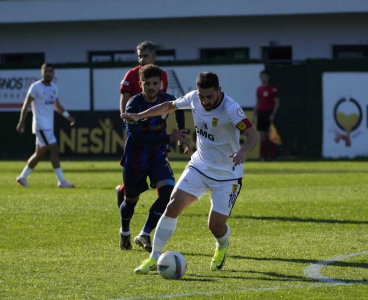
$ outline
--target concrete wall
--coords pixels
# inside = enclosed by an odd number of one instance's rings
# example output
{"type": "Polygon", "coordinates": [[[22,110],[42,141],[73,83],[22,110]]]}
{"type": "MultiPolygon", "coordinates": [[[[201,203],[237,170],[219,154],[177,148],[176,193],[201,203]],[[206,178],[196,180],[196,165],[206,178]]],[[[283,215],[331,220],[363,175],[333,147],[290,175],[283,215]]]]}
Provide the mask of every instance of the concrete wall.
{"type": "Polygon", "coordinates": [[[152,40],[160,47],[164,49],[176,49],[177,60],[199,59],[199,48],[249,47],[251,59],[261,59],[261,46],[269,46],[270,42],[275,42],[279,45],[291,45],[293,49],[293,59],[322,58],[332,58],[332,44],[368,44],[368,13],[366,14],[347,14],[325,15],[244,17],[205,18],[201,19],[191,18],[167,20],[151,20],[111,21],[19,24],[0,24],[1,37],[0,42],[0,54],[9,53],[46,52],[46,61],[55,62],[88,62],[88,51],[129,50],[134,50],[137,44],[144,40],[152,40]]]}

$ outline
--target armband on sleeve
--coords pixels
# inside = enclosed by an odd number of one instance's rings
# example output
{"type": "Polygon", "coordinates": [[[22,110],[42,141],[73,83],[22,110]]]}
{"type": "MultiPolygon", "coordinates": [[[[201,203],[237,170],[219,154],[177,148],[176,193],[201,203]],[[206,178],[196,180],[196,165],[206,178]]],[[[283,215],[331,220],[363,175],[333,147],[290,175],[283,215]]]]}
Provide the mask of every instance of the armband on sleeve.
{"type": "Polygon", "coordinates": [[[247,129],[253,127],[253,124],[248,120],[250,119],[246,118],[240,121],[240,122],[236,124],[236,129],[237,127],[240,132],[244,132],[247,129]]]}

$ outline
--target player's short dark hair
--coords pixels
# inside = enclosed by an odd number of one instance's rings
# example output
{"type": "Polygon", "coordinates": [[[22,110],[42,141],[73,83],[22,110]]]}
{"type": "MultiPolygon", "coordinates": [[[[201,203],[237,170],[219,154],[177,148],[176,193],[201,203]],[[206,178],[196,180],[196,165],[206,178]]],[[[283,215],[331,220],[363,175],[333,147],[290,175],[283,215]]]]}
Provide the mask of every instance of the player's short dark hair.
{"type": "Polygon", "coordinates": [[[262,70],[260,73],[260,76],[264,74],[268,76],[270,76],[268,72],[266,70],[262,70]]]}
{"type": "Polygon", "coordinates": [[[141,43],[137,46],[137,51],[140,50],[140,51],[147,50],[151,51],[152,52],[156,52],[156,47],[154,43],[150,41],[145,41],[141,43]]]}
{"type": "Polygon", "coordinates": [[[161,78],[162,71],[158,66],[151,64],[150,64],[143,66],[139,71],[139,77],[141,82],[146,80],[152,77],[157,77],[161,78]]]}
{"type": "Polygon", "coordinates": [[[219,81],[218,77],[215,73],[209,72],[202,72],[197,76],[196,83],[197,87],[204,89],[206,89],[214,87],[215,90],[218,90],[219,86],[219,81]]]}
{"type": "Polygon", "coordinates": [[[54,66],[50,63],[44,63],[43,65],[42,63],[41,69],[45,69],[49,67],[53,69],[54,69],[54,66]]]}

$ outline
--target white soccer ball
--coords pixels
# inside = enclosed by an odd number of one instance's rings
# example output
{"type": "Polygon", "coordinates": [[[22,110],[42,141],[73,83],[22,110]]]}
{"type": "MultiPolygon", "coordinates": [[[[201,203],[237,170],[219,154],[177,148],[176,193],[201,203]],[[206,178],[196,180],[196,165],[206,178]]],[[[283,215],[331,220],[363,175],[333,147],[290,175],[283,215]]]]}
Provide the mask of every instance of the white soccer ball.
{"type": "Polygon", "coordinates": [[[187,269],[187,263],[185,258],[180,252],[174,251],[167,251],[160,256],[157,263],[157,269],[162,277],[165,279],[180,279],[185,273],[187,269]]]}

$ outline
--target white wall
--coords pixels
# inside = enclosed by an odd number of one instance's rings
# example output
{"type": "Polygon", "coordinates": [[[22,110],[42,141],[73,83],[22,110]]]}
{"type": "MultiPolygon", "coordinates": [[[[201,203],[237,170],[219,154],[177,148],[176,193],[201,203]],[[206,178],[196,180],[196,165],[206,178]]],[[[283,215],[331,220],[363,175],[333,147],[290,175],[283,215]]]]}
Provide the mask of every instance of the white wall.
{"type": "MultiPolygon", "coordinates": [[[[167,72],[174,71],[185,93],[195,89],[195,81],[198,74],[204,71],[211,71],[218,75],[221,87],[225,93],[239,103],[243,108],[248,107],[253,107],[255,103],[255,93],[256,89],[260,84],[258,75],[264,68],[264,64],[244,64],[242,65],[223,65],[179,66],[169,66],[164,68],[167,72]]],[[[129,68],[107,68],[105,69],[94,69],[93,73],[94,107],[95,111],[118,110],[120,93],[119,92],[120,82],[129,68]]],[[[178,98],[184,95],[177,89],[170,89],[170,81],[167,93],[174,95],[178,98]]]]}
{"type": "Polygon", "coordinates": [[[362,0],[307,0],[229,0],[225,1],[221,0],[187,0],[183,1],[173,0],[147,0],[133,1],[111,0],[80,0],[76,1],[68,0],[59,1],[55,0],[39,0],[35,1],[27,0],[8,1],[2,0],[0,3],[0,23],[50,22],[55,21],[76,21],[146,19],[174,18],[228,16],[249,16],[303,14],[330,13],[363,12],[368,12],[368,1],[362,0]]]}
{"type": "Polygon", "coordinates": [[[275,41],[280,45],[293,45],[293,59],[320,58],[332,58],[332,44],[355,44],[368,43],[368,14],[343,14],[336,15],[285,16],[257,17],[215,18],[193,19],[130,21],[80,22],[40,24],[14,24],[0,25],[1,38],[0,43],[0,53],[46,52],[46,61],[55,62],[88,62],[88,51],[117,50],[134,50],[137,44],[144,40],[153,40],[157,45],[167,49],[175,49],[179,60],[199,58],[199,49],[209,47],[250,47],[250,55],[252,59],[261,59],[261,46],[268,46],[271,41],[275,41]]]}

